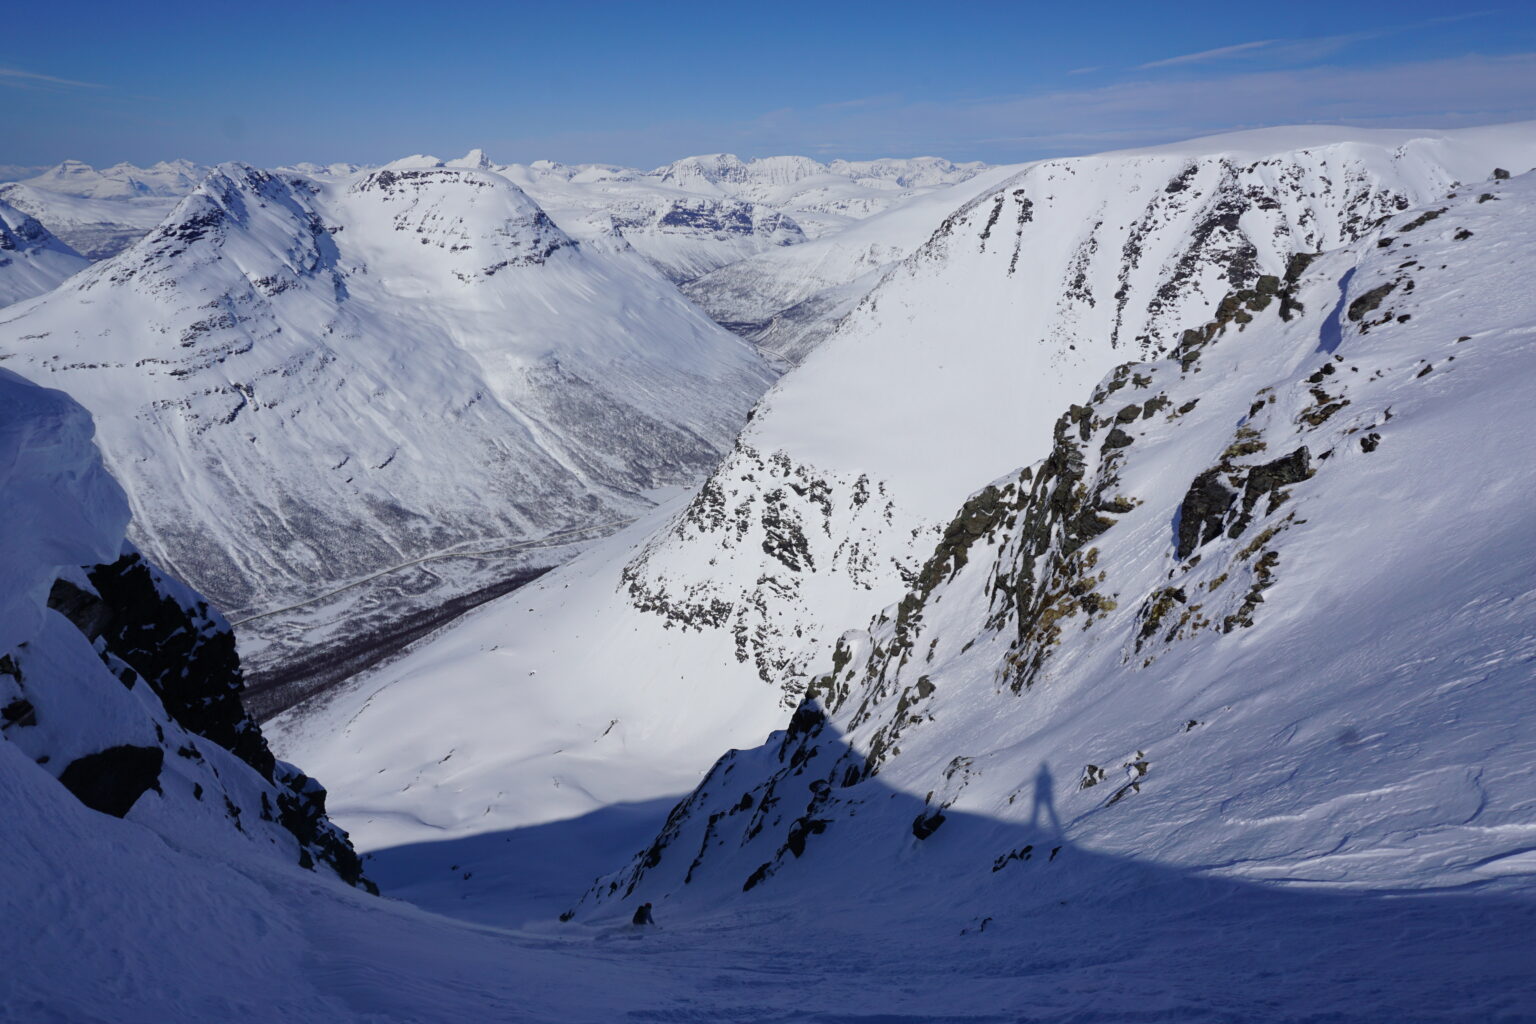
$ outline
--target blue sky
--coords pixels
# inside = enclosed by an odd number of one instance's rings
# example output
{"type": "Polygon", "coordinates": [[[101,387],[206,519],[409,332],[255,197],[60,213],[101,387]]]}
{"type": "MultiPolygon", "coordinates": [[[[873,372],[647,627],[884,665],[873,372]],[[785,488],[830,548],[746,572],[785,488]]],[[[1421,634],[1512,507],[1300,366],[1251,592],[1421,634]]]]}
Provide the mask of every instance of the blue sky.
{"type": "Polygon", "coordinates": [[[601,161],[651,167],[686,154],[727,151],[750,157],[795,151],[824,158],[930,154],[1002,162],[1160,142],[1231,129],[1304,122],[1411,127],[1447,127],[1536,118],[1536,3],[1525,0],[1479,9],[1410,0],[1265,3],[802,3],[505,3],[410,0],[29,2],[8,9],[0,50],[0,165],[48,164],[69,156],[98,164],[182,156],[204,162],[237,159],[268,165],[301,160],[377,162],[420,151],[447,157],[481,145],[497,160],[601,161]]]}

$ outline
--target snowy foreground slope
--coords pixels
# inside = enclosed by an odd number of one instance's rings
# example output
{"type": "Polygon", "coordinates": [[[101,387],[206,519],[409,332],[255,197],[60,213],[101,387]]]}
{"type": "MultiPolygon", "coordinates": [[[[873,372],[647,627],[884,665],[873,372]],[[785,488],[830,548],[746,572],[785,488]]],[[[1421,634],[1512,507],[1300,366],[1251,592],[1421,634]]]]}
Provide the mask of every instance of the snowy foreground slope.
{"type": "MultiPolygon", "coordinates": [[[[323,180],[230,164],[217,169],[149,236],[45,297],[0,312],[0,352],[15,371],[69,391],[97,416],[106,460],[130,494],[134,539],[154,561],[172,567],[237,619],[281,609],[381,572],[447,553],[455,556],[351,592],[322,627],[356,634],[387,618],[473,590],[527,563],[527,549],[611,527],[654,506],[643,492],[696,479],[714,463],[773,374],[746,345],[709,321],[637,258],[586,252],[515,186],[495,173],[458,168],[388,169],[323,180]]],[[[251,637],[282,645],[316,642],[309,623],[277,616],[252,627],[251,637]]]]}
{"type": "Polygon", "coordinates": [[[1300,129],[1203,140],[1173,148],[1036,164],[939,223],[932,241],[888,275],[830,339],[765,397],[729,455],[682,511],[629,532],[365,680],[327,706],[302,708],[275,724],[278,749],[331,781],[338,815],[367,847],[530,825],[680,792],[726,746],[751,746],[823,668],[839,633],[904,597],[960,504],[985,482],[1050,453],[1052,423],[1116,364],[1179,339],[1182,329],[1211,320],[1227,294],[1284,274],[1293,253],[1329,248],[1371,232],[1376,221],[1506,166],[1536,165],[1536,130],[1514,127],[1438,135],[1300,129]]]}

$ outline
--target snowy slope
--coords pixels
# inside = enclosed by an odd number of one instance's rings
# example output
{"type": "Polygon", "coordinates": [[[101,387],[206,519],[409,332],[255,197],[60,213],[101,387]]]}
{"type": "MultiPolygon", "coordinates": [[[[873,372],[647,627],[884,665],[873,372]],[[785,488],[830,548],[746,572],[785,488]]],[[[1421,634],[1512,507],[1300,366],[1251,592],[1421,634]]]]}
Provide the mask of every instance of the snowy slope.
{"type": "MultiPolygon", "coordinates": [[[[707,320],[639,260],[584,251],[520,190],[493,172],[438,167],[383,170],[330,182],[224,164],[148,237],[44,299],[11,307],[0,320],[0,351],[17,372],[70,390],[101,422],[104,452],[135,509],[134,538],[154,562],[171,566],[238,619],[283,608],[399,565],[450,551],[476,556],[381,580],[389,592],[349,591],[350,604],[332,608],[334,627],[357,634],[386,618],[472,590],[527,562],[519,547],[622,521],[653,507],[644,491],[696,479],[713,464],[772,375],[745,345],[707,320]]],[[[258,636],[295,645],[280,615],[261,620],[258,636]]]]}
{"type": "Polygon", "coordinates": [[[0,307],[49,291],[62,281],[87,265],[89,261],[59,240],[36,220],[0,200],[0,307]]]}
{"type": "Polygon", "coordinates": [[[795,365],[834,329],[838,320],[853,309],[889,267],[914,253],[949,212],[1018,171],[1017,167],[991,168],[958,184],[927,191],[862,220],[798,246],[775,249],[732,263],[682,286],[683,291],[715,319],[745,337],[769,355],[795,365]]]}
{"type": "MultiPolygon", "coordinates": [[[[1225,930],[1252,909],[1254,893],[1302,889],[1312,895],[1275,912],[1259,930],[1282,958],[1304,944],[1336,954],[1341,931],[1308,898],[1347,900],[1364,915],[1393,895],[1406,912],[1432,913],[1436,901],[1400,897],[1465,892],[1523,910],[1487,986],[1467,982],[1482,953],[1459,943],[1455,914],[1417,935],[1412,944],[1446,953],[1421,967],[1443,987],[1424,1005],[1399,1007],[1389,988],[1357,991],[1345,1011],[1459,1020],[1497,1013],[1456,1004],[1491,997],[1518,1018],[1533,1005],[1529,973],[1516,966],[1533,952],[1536,809],[1528,783],[1536,700],[1530,685],[1536,541],[1531,461],[1486,444],[1489,430],[1519,438],[1536,428],[1525,385],[1536,370],[1536,294],[1524,285],[1528,254],[1536,250],[1536,174],[1459,186],[1451,197],[1396,213],[1354,243],[1305,262],[1190,330],[1172,359],[1124,363],[1054,422],[1044,458],[978,492],[959,510],[909,596],[841,639],[806,702],[764,746],[727,754],[630,867],[594,885],[577,913],[602,919],[645,898],[674,920],[791,897],[833,915],[868,902],[952,935],[1041,933],[1062,967],[1093,949],[1095,923],[1146,949],[1172,942],[1196,950],[1205,901],[1221,900],[1225,930]]],[[[1311,990],[1287,993],[1301,1004],[1331,999],[1341,979],[1319,963],[1311,990]]],[[[1255,996],[1240,970],[1232,989],[1175,995],[1214,1005],[1255,996]]],[[[1356,964],[1356,979],[1376,973],[1379,952],[1356,964]]]]}
{"type": "MultiPolygon", "coordinates": [[[[844,638],[810,701],[764,744],[726,755],[630,866],[597,883],[560,930],[526,924],[497,979],[528,970],[581,970],[578,992],[545,981],[518,1007],[534,1019],[618,1019],[629,1014],[729,1020],[1198,1020],[1526,1020],[1535,1001],[1536,914],[1530,857],[1536,814],[1529,797],[1532,528],[1529,462],[1485,444],[1491,424],[1517,438],[1536,425],[1522,391],[1536,361],[1536,307],[1521,275],[1535,244],[1536,181],[1474,182],[1447,201],[1409,209],[1273,284],[1240,293],[1169,359],[1128,363],[1076,397],[1039,445],[1015,439],[1046,457],[967,500],[908,599],[844,638]],[[654,901],[661,931],[636,937],[621,925],[640,900],[654,901]],[[596,1007],[616,984],[618,1008],[596,1007]]],[[[385,743],[437,772],[390,779],[437,839],[375,855],[425,907],[492,925],[527,921],[521,890],[564,859],[580,862],[594,829],[625,827],[625,808],[560,825],[471,836],[469,805],[486,793],[472,768],[450,768],[516,726],[464,728],[436,715],[409,751],[400,732],[409,703],[396,702],[385,743]]],[[[524,665],[544,675],[560,658],[517,648],[557,644],[554,599],[521,594],[413,655],[410,689],[420,709],[435,680],[472,695],[432,654],[472,671],[473,643],[505,642],[500,675],[541,721],[553,719],[524,665]],[[511,612],[540,622],[523,633],[511,612]]],[[[538,773],[625,763],[593,728],[566,763],[502,764],[507,804],[530,798],[538,773]]],[[[586,629],[610,625],[588,605],[603,570],[576,562],[544,581],[586,629]]],[[[482,991],[477,958],[449,934],[429,933],[434,949],[452,949],[460,1000],[482,991]]],[[[692,717],[684,693],[653,690],[652,743],[666,743],[663,723],[692,717]]],[[[358,692],[348,742],[363,745],[391,691],[358,692]]],[[[605,694],[596,678],[573,694],[579,706],[651,683],[639,664],[605,694]]],[[[400,947],[388,920],[371,921],[366,960],[384,964],[400,947]]],[[[439,998],[459,1016],[464,1008],[413,976],[397,999],[439,998]]],[[[517,701],[480,688],[477,721],[517,701]]],[[[596,649],[614,643],[617,630],[584,634],[596,649]]],[[[411,833],[406,812],[377,836],[411,833]]]]}
{"type": "Polygon", "coordinates": [[[793,708],[843,630],[903,597],[958,507],[977,486],[1049,451],[1052,425],[1063,407],[1087,392],[1116,363],[1177,340],[1186,325],[1208,322],[1227,293],[1284,271],[1293,252],[1338,246],[1414,200],[1536,154],[1533,132],[1518,128],[1413,142],[1410,132],[1269,154],[1263,137],[1191,144],[1226,156],[1120,154],[1036,165],[938,224],[932,241],[893,270],[827,342],[769,392],[725,461],[682,510],[664,523],[564,568],[374,677],[331,706],[302,709],[278,724],[277,748],[335,781],[340,818],[366,846],[525,825],[583,813],[611,801],[664,797],[708,762],[699,756],[713,728],[717,746],[749,746],[776,708],[793,708]],[[474,721],[414,720],[428,691],[450,706],[482,708],[474,721]],[[542,796],[504,785],[513,759],[538,775],[542,796]],[[650,742],[605,746],[619,729],[650,742]],[[1084,291],[1057,298],[1082,272],[1084,291]],[[582,693],[580,714],[572,715],[566,693],[582,693]],[[625,785],[612,786],[617,763],[625,785]]]}

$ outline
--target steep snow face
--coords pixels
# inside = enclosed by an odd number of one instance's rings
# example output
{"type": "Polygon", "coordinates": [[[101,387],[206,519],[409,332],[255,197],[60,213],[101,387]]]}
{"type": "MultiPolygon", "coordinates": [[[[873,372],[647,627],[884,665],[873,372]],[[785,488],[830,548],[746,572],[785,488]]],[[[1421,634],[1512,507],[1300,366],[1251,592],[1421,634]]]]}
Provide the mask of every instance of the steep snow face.
{"type": "MultiPolygon", "coordinates": [[[[1529,900],[1536,815],[1526,780],[1536,749],[1531,671],[1536,479],[1530,460],[1487,447],[1488,433],[1524,438],[1536,427],[1525,384],[1536,371],[1536,295],[1523,283],[1536,240],[1536,175],[1457,186],[1455,196],[1391,214],[1349,246],[1293,263],[1274,284],[1236,290],[1212,320],[1191,327],[1170,359],[1124,363],[1046,430],[1045,457],[974,494],[954,517],[907,597],[839,641],[789,725],[757,750],[727,753],[630,866],[593,886],[577,915],[612,915],[611,902],[653,901],[673,919],[779,891],[826,914],[898,898],[905,916],[969,931],[1043,928],[1063,902],[1092,917],[1135,887],[1125,912],[1163,904],[1169,881],[1145,869],[1196,873],[1240,907],[1252,899],[1230,883],[1308,887],[1313,894],[1459,890],[1529,900]]],[[[1058,919],[1056,953],[1068,963],[1094,943],[1058,919]]]]}
{"type": "MultiPolygon", "coordinates": [[[[644,491],[695,479],[714,463],[771,374],[744,344],[710,322],[638,260],[585,252],[516,187],[493,172],[449,168],[385,169],[330,182],[224,164],[147,238],[42,300],[11,308],[0,324],[0,349],[18,372],[68,388],[102,422],[104,454],[130,495],[136,541],[155,562],[172,566],[237,619],[282,608],[403,564],[453,552],[385,597],[361,597],[331,611],[343,631],[373,628],[374,617],[442,601],[498,578],[528,545],[621,521],[653,506],[644,491]]],[[[261,620],[258,636],[289,644],[280,615],[261,620]]]]}
{"type": "MultiPolygon", "coordinates": [[[[863,606],[868,614],[896,599],[960,500],[1022,458],[1042,457],[1058,409],[1118,362],[1163,351],[1190,325],[1209,321],[1230,293],[1278,283],[1293,253],[1329,249],[1369,231],[1380,218],[1504,166],[1536,162],[1536,130],[1513,128],[1417,138],[1405,132],[1265,153],[1265,136],[1197,141],[1185,151],[1114,155],[1035,164],[947,217],[916,254],[891,269],[828,339],[764,398],[737,444],[754,455],[725,461],[700,494],[732,515],[701,516],[649,550],[627,583],[637,592],[672,595],[657,605],[727,609],[694,624],[718,631],[790,695],[809,651],[823,652],[832,639],[830,609],[863,606]],[[833,527],[855,513],[853,480],[883,499],[881,524],[852,539],[833,527]],[[782,481],[759,470],[758,460],[794,467],[795,481],[782,481]],[[833,555],[838,546],[858,541],[858,572],[833,555]],[[700,551],[717,560],[700,573],[700,551]],[[788,565],[784,552],[807,552],[788,565]]],[[[1286,130],[1270,141],[1294,146],[1295,132],[1286,130]]]]}
{"type": "MultiPolygon", "coordinates": [[[[241,676],[230,627],[199,596],[123,547],[128,508],[124,493],[107,474],[93,445],[91,417],[69,398],[0,369],[0,620],[0,757],[6,765],[4,857],[17,870],[6,892],[39,894],[25,885],[34,851],[43,846],[56,818],[35,821],[34,792],[45,791],[42,803],[80,802],[100,819],[94,851],[114,850],[112,832],[145,830],[171,846],[232,859],[259,858],[326,869],[364,886],[356,853],[324,816],[324,790],[292,766],[277,763],[240,702],[241,676]]],[[[5,917],[8,928],[28,923],[33,915],[11,907],[5,917]]],[[[63,810],[62,821],[81,810],[63,810]]]]}
{"type": "Polygon", "coordinates": [[[0,307],[47,292],[90,262],[63,243],[33,218],[0,200],[0,307]]]}

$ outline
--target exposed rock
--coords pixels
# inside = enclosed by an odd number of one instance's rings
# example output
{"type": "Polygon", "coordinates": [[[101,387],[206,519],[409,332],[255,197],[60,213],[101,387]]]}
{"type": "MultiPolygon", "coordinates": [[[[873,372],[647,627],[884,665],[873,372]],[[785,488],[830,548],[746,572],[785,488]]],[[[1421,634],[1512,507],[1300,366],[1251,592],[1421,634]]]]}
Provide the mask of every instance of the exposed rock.
{"type": "Polygon", "coordinates": [[[1176,554],[1179,559],[1187,558],[1193,551],[1223,533],[1226,516],[1236,500],[1237,494],[1222,482],[1219,471],[1213,469],[1201,474],[1192,483],[1179,509],[1176,554]]]}
{"type": "Polygon", "coordinates": [[[1353,322],[1358,322],[1366,315],[1379,307],[1388,294],[1392,292],[1396,286],[1395,282],[1390,282],[1376,287],[1360,295],[1350,303],[1347,313],[1348,319],[1353,322]]]}
{"type": "Polygon", "coordinates": [[[158,747],[120,745],[77,759],[69,764],[60,776],[60,782],[87,807],[120,818],[125,816],[143,793],[151,788],[159,790],[159,777],[165,753],[158,747]]]}

